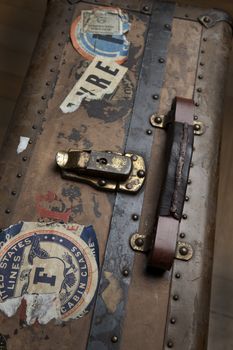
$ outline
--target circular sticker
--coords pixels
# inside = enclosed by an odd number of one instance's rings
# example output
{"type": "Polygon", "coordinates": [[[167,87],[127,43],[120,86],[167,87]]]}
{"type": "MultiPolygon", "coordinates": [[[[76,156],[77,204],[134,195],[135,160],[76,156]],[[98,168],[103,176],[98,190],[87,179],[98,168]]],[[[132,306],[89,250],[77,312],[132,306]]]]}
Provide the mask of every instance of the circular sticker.
{"type": "Polygon", "coordinates": [[[13,298],[21,297],[28,294],[32,295],[55,294],[60,302],[60,312],[62,320],[66,320],[76,318],[83,314],[92,300],[96,291],[98,280],[98,268],[96,260],[91,248],[81,237],[62,228],[50,229],[43,228],[27,232],[21,233],[12,238],[4,245],[0,251],[0,301],[3,302],[13,298]]]}
{"type": "MultiPolygon", "coordinates": [[[[116,15],[118,19],[121,23],[122,29],[122,33],[116,35],[111,33],[111,28],[109,29],[109,33],[103,34],[103,29],[98,32],[85,31],[85,27],[83,24],[83,13],[88,12],[93,12],[94,17],[96,13],[96,21],[99,20],[97,16],[98,11],[101,11],[101,8],[99,8],[92,11],[83,11],[82,16],[77,17],[72,24],[70,33],[73,46],[83,57],[89,60],[93,60],[93,58],[97,56],[100,57],[112,58],[116,63],[122,64],[127,58],[130,44],[127,40],[124,34],[129,30],[130,26],[127,13],[122,13],[120,9],[110,8],[105,8],[101,12],[105,12],[104,22],[104,26],[106,29],[106,21],[111,22],[111,15],[116,15]],[[110,18],[108,21],[108,15],[110,18]]],[[[87,29],[90,30],[91,26],[87,29]]]]}

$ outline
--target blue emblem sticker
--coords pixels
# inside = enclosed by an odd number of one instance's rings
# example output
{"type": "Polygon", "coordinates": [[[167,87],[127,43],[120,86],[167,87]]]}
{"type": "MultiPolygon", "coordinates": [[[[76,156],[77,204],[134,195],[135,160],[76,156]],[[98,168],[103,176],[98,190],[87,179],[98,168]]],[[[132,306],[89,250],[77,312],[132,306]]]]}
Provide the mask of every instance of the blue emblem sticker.
{"type": "Polygon", "coordinates": [[[110,58],[117,63],[121,64],[127,60],[130,44],[123,33],[129,32],[130,26],[128,15],[119,8],[105,7],[99,7],[92,10],[82,11],[81,16],[77,17],[72,24],[70,33],[73,46],[85,59],[92,60],[95,56],[110,58]]]}
{"type": "Polygon", "coordinates": [[[21,223],[21,228],[20,233],[16,234],[20,224],[11,226],[12,236],[2,247],[0,251],[0,309],[7,314],[6,309],[11,307],[11,303],[19,306],[20,302],[17,305],[16,300],[25,299],[27,303],[27,308],[37,305],[37,310],[27,310],[27,316],[31,315],[26,323],[31,324],[31,319],[40,321],[54,319],[54,308],[56,311],[56,319],[63,321],[80,317],[88,311],[96,292],[98,281],[98,245],[95,233],[92,226],[86,227],[79,225],[68,225],[56,224],[50,225],[35,223],[21,223]],[[45,307],[46,300],[49,301],[47,310],[45,312],[45,307]],[[52,309],[51,316],[48,315],[52,309]],[[39,303],[38,295],[41,299],[39,303]]]}

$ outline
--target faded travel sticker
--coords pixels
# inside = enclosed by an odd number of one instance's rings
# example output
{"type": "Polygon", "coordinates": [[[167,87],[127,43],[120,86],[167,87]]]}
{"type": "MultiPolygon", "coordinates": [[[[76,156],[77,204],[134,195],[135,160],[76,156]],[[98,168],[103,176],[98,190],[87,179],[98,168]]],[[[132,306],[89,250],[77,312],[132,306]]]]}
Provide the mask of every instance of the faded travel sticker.
{"type": "Polygon", "coordinates": [[[95,233],[92,226],[85,227],[77,224],[46,224],[22,222],[12,226],[1,233],[0,266],[0,310],[10,317],[16,313],[19,307],[26,303],[25,318],[26,323],[30,325],[37,321],[43,325],[53,319],[64,321],[81,317],[88,312],[96,292],[98,281],[98,245],[95,233]]]}
{"type": "Polygon", "coordinates": [[[124,34],[130,30],[130,23],[127,13],[118,8],[107,7],[99,7],[91,10],[87,10],[81,11],[81,15],[76,18],[72,24],[70,36],[74,47],[84,58],[91,60],[96,56],[108,58],[120,64],[127,60],[130,44],[124,34]]]}

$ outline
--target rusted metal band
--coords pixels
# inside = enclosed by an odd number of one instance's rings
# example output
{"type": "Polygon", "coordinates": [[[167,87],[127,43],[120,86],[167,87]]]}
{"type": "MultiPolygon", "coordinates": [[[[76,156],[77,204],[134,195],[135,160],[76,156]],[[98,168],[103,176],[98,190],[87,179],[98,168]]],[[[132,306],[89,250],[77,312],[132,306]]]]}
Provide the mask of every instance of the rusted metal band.
{"type": "MultiPolygon", "coordinates": [[[[104,263],[102,269],[101,278],[90,332],[90,336],[87,348],[89,350],[119,349],[127,299],[134,259],[134,253],[129,244],[132,233],[139,231],[139,220],[133,220],[129,223],[133,213],[139,218],[142,210],[144,195],[144,191],[142,190],[135,196],[131,196],[123,194],[117,194],[105,255],[104,263]],[[111,291],[110,300],[111,308],[107,302],[106,290],[111,291]],[[117,297],[112,299],[112,293],[117,297]]],[[[175,5],[173,3],[159,2],[155,2],[150,22],[139,81],[135,99],[131,122],[129,127],[128,136],[126,143],[126,151],[135,153],[138,149],[148,165],[150,158],[151,150],[153,142],[152,132],[149,128],[149,116],[159,109],[159,98],[153,98],[153,95],[159,96],[163,83],[164,72],[168,45],[170,39],[171,33],[167,28],[171,28],[175,5]]]]}
{"type": "Polygon", "coordinates": [[[193,127],[194,105],[193,101],[180,98],[176,98],[170,114],[169,120],[168,145],[168,162],[166,174],[161,196],[158,221],[156,229],[154,242],[151,253],[149,257],[149,266],[165,270],[169,270],[172,266],[176,250],[177,234],[179,229],[179,225],[182,215],[188,181],[189,171],[192,156],[193,144],[193,127]]]}

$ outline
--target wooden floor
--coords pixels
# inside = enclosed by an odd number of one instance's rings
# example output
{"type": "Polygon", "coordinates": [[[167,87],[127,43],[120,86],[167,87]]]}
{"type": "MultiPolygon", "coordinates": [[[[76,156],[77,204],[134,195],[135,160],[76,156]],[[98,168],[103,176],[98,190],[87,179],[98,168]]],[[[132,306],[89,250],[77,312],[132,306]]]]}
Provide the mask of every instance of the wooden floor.
{"type": "MultiPolygon", "coordinates": [[[[217,222],[217,227],[213,276],[210,320],[209,341],[209,346],[208,350],[228,350],[233,349],[233,110],[232,106],[233,96],[233,55],[232,53],[228,83],[225,104],[223,130],[223,139],[221,155],[221,165],[217,222]]],[[[46,0],[0,0],[0,109],[1,113],[0,124],[0,144],[10,119],[13,109],[29,64],[32,51],[35,44],[45,9],[46,0]]],[[[233,14],[233,1],[227,0],[214,0],[210,1],[192,0],[182,0],[181,3],[187,3],[210,7],[216,7],[224,9],[233,14]]]]}

